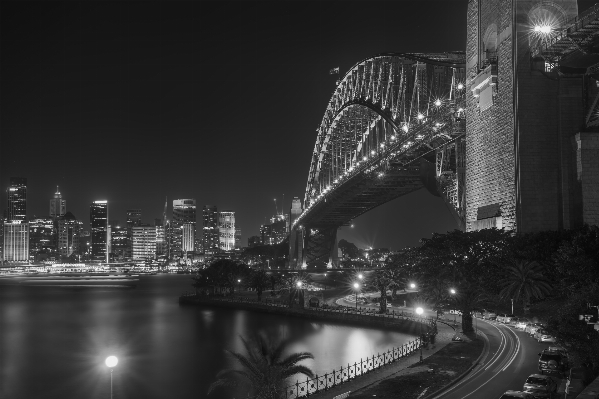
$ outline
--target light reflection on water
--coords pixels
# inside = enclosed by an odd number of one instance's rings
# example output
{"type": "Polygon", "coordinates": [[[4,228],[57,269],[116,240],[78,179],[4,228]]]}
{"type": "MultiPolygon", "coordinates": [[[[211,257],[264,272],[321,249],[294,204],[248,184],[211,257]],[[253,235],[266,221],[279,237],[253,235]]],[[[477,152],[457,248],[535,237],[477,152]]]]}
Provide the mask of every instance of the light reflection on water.
{"type": "MultiPolygon", "coordinates": [[[[240,352],[244,350],[239,335],[246,337],[263,331],[270,335],[290,340],[289,352],[306,351],[314,354],[315,360],[305,362],[319,375],[406,342],[410,337],[399,333],[313,322],[302,319],[241,311],[212,308],[180,307],[177,302],[178,293],[189,289],[189,276],[160,275],[143,277],[136,289],[67,289],[56,287],[27,287],[16,285],[3,285],[7,280],[0,280],[0,398],[109,398],[110,374],[103,361],[109,354],[118,356],[119,362],[113,373],[114,398],[191,398],[206,397],[206,390],[220,369],[234,366],[232,359],[224,355],[224,349],[240,352]]],[[[231,398],[221,394],[213,394],[210,398],[231,398]]]]}

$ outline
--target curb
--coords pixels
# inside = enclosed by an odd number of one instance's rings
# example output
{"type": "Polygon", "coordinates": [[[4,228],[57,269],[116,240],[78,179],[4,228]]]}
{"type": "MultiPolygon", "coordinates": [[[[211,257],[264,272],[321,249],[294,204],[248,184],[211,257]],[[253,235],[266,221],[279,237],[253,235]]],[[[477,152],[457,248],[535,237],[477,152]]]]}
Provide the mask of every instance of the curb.
{"type": "Polygon", "coordinates": [[[461,380],[475,368],[479,363],[482,358],[488,353],[489,349],[489,341],[486,335],[481,331],[479,331],[484,340],[484,346],[483,350],[479,356],[468,369],[446,385],[442,387],[436,391],[420,399],[431,399],[442,393],[446,390],[454,385],[461,380]]]}

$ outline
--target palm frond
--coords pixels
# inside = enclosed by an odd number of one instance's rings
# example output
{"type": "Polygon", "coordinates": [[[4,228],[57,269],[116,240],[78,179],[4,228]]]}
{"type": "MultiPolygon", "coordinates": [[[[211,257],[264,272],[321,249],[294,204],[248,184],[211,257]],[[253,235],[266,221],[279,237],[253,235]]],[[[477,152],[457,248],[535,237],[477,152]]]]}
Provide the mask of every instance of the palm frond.
{"type": "Polygon", "coordinates": [[[295,365],[293,366],[288,368],[284,370],[282,374],[281,374],[283,378],[287,378],[292,376],[296,374],[301,374],[305,375],[310,378],[314,378],[314,374],[312,370],[306,366],[302,365],[295,365]]]}

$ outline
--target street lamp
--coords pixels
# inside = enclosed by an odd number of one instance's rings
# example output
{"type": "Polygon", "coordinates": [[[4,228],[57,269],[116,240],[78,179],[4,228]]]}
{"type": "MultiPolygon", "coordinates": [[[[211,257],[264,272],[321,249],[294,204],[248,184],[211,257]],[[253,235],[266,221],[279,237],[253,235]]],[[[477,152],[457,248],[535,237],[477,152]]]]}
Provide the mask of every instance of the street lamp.
{"type": "MultiPolygon", "coordinates": [[[[419,322],[420,326],[420,362],[424,361],[423,360],[422,349],[423,344],[422,333],[422,321],[419,322]]],[[[421,316],[423,313],[423,309],[422,307],[418,307],[416,308],[416,312],[421,318],[421,316]]]]}
{"type": "MultiPolygon", "coordinates": [[[[454,328],[457,324],[456,315],[456,311],[454,308],[454,328]]],[[[453,296],[454,295],[456,294],[456,290],[452,288],[451,287],[450,292],[453,296]]],[[[455,304],[455,300],[454,298],[454,302],[455,304]]]]}
{"type": "Polygon", "coordinates": [[[363,279],[363,275],[360,273],[359,275],[358,273],[358,278],[361,279],[363,279]]]}
{"type": "Polygon", "coordinates": [[[106,366],[110,368],[110,385],[111,399],[113,396],[113,390],[112,385],[113,387],[112,377],[113,369],[118,363],[118,358],[115,356],[110,356],[106,358],[105,362],[106,366]]]}
{"type": "Polygon", "coordinates": [[[416,286],[415,283],[411,283],[410,286],[411,289],[415,289],[416,286]]]}
{"type": "Polygon", "coordinates": [[[358,307],[357,304],[358,304],[357,299],[357,294],[360,287],[360,284],[356,282],[356,283],[353,284],[353,286],[355,290],[355,301],[356,311],[358,307]]]}

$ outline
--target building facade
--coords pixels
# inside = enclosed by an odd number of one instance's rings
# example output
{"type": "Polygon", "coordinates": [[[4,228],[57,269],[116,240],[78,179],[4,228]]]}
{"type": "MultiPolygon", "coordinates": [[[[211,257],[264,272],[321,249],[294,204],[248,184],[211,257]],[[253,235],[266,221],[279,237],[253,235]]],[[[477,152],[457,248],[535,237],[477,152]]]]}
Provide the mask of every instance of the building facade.
{"type": "Polygon", "coordinates": [[[132,258],[132,253],[131,238],[127,228],[119,225],[111,225],[111,254],[112,258],[116,261],[122,261],[127,260],[132,258]]]}
{"type": "Polygon", "coordinates": [[[189,241],[184,248],[183,241],[184,229],[184,225],[189,225],[192,227],[187,227],[188,234],[187,239],[191,240],[191,247],[194,248],[196,221],[196,203],[195,199],[179,199],[173,201],[172,234],[171,249],[171,256],[182,256],[186,248],[189,248],[189,241]]]}
{"type": "Polygon", "coordinates": [[[57,246],[57,233],[53,219],[47,219],[37,218],[29,221],[29,247],[31,255],[33,255],[44,252],[51,253],[55,251],[57,246]]]}
{"type": "Polygon", "coordinates": [[[105,199],[98,201],[94,201],[90,206],[90,221],[91,233],[90,231],[91,241],[90,245],[91,247],[91,260],[109,262],[109,238],[110,240],[108,221],[108,203],[105,199]]]}
{"type": "Polygon", "coordinates": [[[58,219],[66,214],[66,200],[63,200],[58,185],[54,196],[55,197],[51,199],[49,205],[49,214],[52,219],[58,219]]]}
{"type": "Polygon", "coordinates": [[[27,178],[19,177],[10,177],[10,185],[7,190],[7,220],[10,221],[16,220],[27,221],[27,178]]]}
{"type": "Polygon", "coordinates": [[[3,247],[4,255],[4,261],[13,262],[28,262],[29,258],[29,223],[19,220],[13,220],[4,223],[4,249],[3,247]]]}
{"type": "Polygon", "coordinates": [[[77,220],[71,212],[67,212],[58,222],[58,250],[60,255],[67,257],[73,255],[80,255],[80,240],[83,227],[83,223],[77,220]]]}
{"type": "Polygon", "coordinates": [[[242,245],[241,242],[242,236],[241,229],[237,228],[235,230],[235,249],[241,249],[242,245]]]}
{"type": "Polygon", "coordinates": [[[156,226],[142,225],[140,226],[134,226],[132,229],[133,255],[133,260],[151,260],[156,258],[156,226]]]}
{"type": "Polygon", "coordinates": [[[230,251],[235,249],[235,211],[223,211],[219,213],[218,220],[219,242],[219,246],[220,250],[226,251],[230,251]]]}
{"type": "Polygon", "coordinates": [[[220,246],[219,242],[218,219],[218,214],[217,207],[212,205],[205,205],[203,208],[203,251],[206,253],[212,253],[218,251],[220,246]]]}

